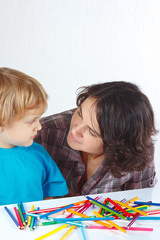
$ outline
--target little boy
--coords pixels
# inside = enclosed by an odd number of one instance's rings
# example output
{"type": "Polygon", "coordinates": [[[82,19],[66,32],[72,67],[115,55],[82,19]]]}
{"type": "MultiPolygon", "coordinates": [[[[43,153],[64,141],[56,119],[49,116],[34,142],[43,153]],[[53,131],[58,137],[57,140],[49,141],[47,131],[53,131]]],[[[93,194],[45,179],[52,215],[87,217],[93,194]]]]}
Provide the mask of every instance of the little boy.
{"type": "Polygon", "coordinates": [[[47,95],[43,87],[38,81],[23,73],[13,69],[5,68],[0,68],[0,205],[17,203],[21,201],[25,202],[42,200],[49,197],[56,196],[62,196],[68,193],[66,182],[56,164],[44,148],[40,145],[32,141],[41,127],[39,120],[47,106],[47,95]]]}

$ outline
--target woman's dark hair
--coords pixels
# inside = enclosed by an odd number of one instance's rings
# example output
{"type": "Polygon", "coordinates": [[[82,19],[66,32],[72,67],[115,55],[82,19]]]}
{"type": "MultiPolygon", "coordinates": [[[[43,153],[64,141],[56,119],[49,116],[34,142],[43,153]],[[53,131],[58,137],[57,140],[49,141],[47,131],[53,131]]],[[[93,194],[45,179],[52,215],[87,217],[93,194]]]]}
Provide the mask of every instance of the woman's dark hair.
{"type": "Polygon", "coordinates": [[[101,135],[104,145],[104,151],[106,158],[106,167],[111,170],[111,173],[116,177],[121,177],[123,173],[143,170],[147,165],[148,167],[153,159],[154,147],[152,137],[156,132],[154,121],[154,115],[150,101],[140,90],[135,84],[121,81],[116,81],[114,82],[109,82],[83,87],[77,97],[77,106],[79,106],[89,97],[94,97],[96,100],[96,110],[97,120],[99,124],[101,135]]]}

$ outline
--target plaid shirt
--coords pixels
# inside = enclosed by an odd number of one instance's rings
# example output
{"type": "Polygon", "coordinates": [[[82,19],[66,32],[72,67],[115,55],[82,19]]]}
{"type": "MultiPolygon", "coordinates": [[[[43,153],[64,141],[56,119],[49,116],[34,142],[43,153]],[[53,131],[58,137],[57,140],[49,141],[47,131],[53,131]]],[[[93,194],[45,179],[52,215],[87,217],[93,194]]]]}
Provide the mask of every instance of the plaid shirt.
{"type": "Polygon", "coordinates": [[[80,152],[75,150],[71,149],[67,143],[67,136],[69,129],[71,119],[75,109],[74,109],[46,117],[41,119],[42,129],[39,133],[35,139],[36,142],[42,144],[57,164],[67,182],[68,188],[69,188],[70,196],[81,195],[94,194],[125,190],[142,188],[149,187],[153,187],[155,184],[155,169],[153,160],[150,168],[147,167],[142,171],[132,173],[128,173],[121,177],[122,178],[117,178],[112,175],[110,171],[106,170],[105,159],[97,170],[93,175],[82,187],[80,191],[78,189],[78,184],[85,171],[85,165],[81,158],[80,152]]]}

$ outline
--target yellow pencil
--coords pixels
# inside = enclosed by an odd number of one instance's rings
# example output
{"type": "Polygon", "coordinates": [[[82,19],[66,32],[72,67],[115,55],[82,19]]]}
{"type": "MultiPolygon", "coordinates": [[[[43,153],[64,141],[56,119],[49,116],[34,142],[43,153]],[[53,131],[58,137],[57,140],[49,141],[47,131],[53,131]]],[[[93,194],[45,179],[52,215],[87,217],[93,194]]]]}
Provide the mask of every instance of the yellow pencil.
{"type": "Polygon", "coordinates": [[[138,200],[138,197],[135,197],[131,199],[124,203],[127,204],[132,203],[137,200],[138,200]]]}
{"type": "MultiPolygon", "coordinates": [[[[88,218],[91,216],[88,216],[84,214],[74,211],[70,209],[67,209],[67,211],[74,214],[84,218],[88,218]]],[[[97,223],[101,225],[105,226],[109,228],[112,228],[112,226],[104,222],[100,221],[95,221],[97,223]]],[[[93,221],[92,218],[91,219],[91,221],[93,221]]],[[[101,216],[102,218],[102,215],[101,216]]]]}
{"type": "Polygon", "coordinates": [[[136,212],[142,214],[140,215],[148,216],[148,214],[142,211],[130,206],[129,205],[116,200],[115,201],[115,202],[122,206],[132,210],[136,212]]]}
{"type": "Polygon", "coordinates": [[[55,233],[56,233],[61,230],[67,227],[68,225],[67,224],[63,224],[63,225],[45,234],[35,239],[36,240],[40,240],[45,238],[55,233]]]}
{"type": "Polygon", "coordinates": [[[72,232],[75,228],[77,226],[73,226],[71,227],[70,227],[68,231],[62,236],[63,237],[59,239],[61,240],[65,240],[72,232]]]}
{"type": "MultiPolygon", "coordinates": [[[[32,217],[30,216],[29,215],[28,220],[27,226],[30,227],[30,225],[32,217]]],[[[34,209],[34,205],[31,206],[31,211],[35,210],[34,209]]]]}
{"type": "MultiPolygon", "coordinates": [[[[107,219],[107,222],[116,228],[120,230],[125,233],[126,233],[126,230],[121,227],[113,222],[109,220],[109,222],[107,219]]],[[[95,211],[93,211],[93,215],[94,214],[98,217],[103,217],[103,216],[95,211]]]]}

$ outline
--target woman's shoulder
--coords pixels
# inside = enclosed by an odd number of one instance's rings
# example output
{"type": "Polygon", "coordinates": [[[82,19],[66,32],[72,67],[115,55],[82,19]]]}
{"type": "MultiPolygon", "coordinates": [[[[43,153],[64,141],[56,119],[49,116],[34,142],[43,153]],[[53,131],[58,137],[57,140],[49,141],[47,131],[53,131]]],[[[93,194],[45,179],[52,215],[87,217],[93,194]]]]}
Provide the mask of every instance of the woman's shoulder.
{"type": "Polygon", "coordinates": [[[41,118],[40,122],[42,126],[43,129],[48,128],[46,129],[50,128],[65,129],[69,127],[71,119],[76,109],[72,109],[59,113],[55,113],[57,114],[50,115],[46,117],[41,118]]]}

